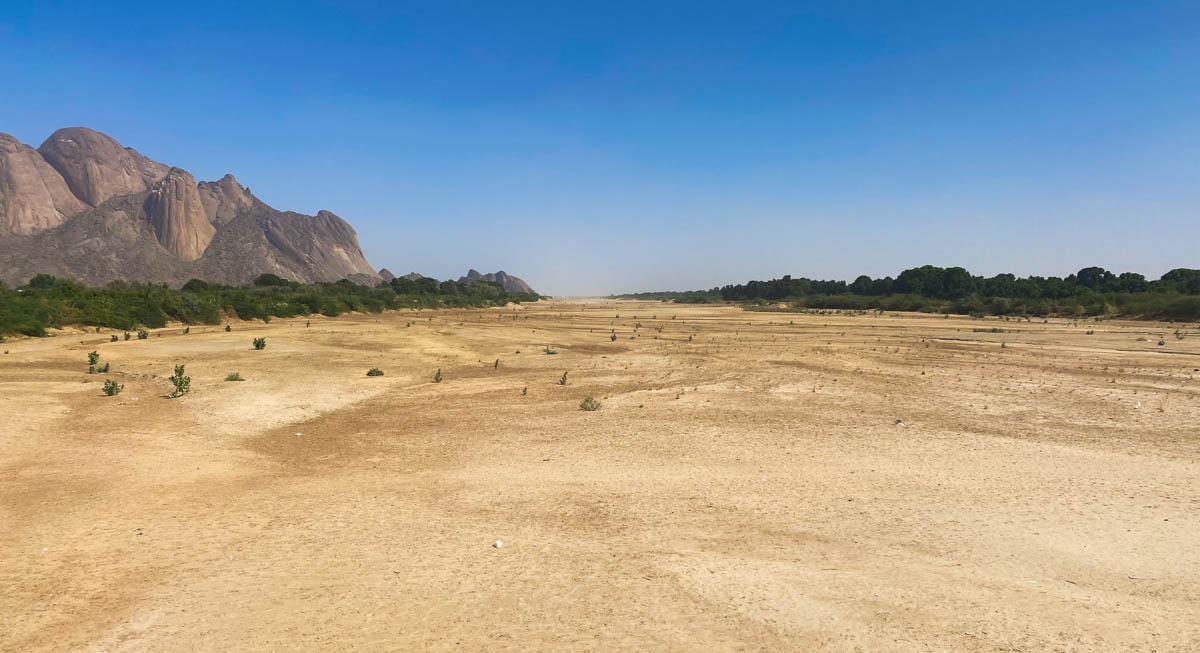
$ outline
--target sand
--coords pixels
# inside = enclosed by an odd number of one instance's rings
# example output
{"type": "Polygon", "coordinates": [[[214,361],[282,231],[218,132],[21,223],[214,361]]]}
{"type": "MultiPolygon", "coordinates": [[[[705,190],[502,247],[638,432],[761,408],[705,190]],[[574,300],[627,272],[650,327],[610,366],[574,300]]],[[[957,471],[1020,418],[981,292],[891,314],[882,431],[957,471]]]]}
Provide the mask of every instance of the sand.
{"type": "Polygon", "coordinates": [[[0,651],[316,650],[474,650],[1185,651],[1200,638],[1200,330],[1145,322],[1002,321],[911,315],[860,316],[746,312],[736,308],[601,301],[553,301],[511,309],[428,311],[304,319],[152,331],[149,339],[109,343],[110,330],[6,341],[0,367],[0,651]],[[164,399],[175,363],[185,363],[193,391],[180,399],[164,399]],[[86,353],[96,349],[113,368],[109,375],[87,375],[86,353]],[[115,398],[100,393],[104,377],[126,384],[115,398]],[[586,395],[603,402],[598,412],[578,410],[586,395]]]}

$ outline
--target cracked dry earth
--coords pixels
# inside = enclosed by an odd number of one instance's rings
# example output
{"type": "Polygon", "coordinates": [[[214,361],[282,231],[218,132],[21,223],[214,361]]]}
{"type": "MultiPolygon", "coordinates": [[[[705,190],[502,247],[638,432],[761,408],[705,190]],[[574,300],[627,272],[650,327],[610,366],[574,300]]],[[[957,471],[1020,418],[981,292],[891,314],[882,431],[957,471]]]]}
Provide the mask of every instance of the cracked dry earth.
{"type": "Polygon", "coordinates": [[[1146,322],[1010,322],[913,315],[858,316],[747,312],[736,307],[596,301],[545,301],[523,308],[405,312],[251,323],[156,330],[146,339],[109,343],[109,332],[66,331],[45,339],[9,339],[0,367],[0,651],[473,650],[1185,651],[1200,639],[1200,330],[1146,322]],[[104,376],[85,373],[93,349],[126,389],[114,398],[100,392],[104,376]],[[169,401],[167,376],[185,362],[193,392],[169,401]],[[595,413],[578,410],[585,395],[603,402],[595,413]],[[268,338],[265,351],[250,348],[254,337],[268,338]]]}

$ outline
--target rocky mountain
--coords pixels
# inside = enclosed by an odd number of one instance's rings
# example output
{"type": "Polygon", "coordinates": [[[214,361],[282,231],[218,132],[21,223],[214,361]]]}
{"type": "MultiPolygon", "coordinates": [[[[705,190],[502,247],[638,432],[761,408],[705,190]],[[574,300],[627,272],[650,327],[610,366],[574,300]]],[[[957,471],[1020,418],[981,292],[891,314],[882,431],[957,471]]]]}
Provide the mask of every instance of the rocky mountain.
{"type": "Polygon", "coordinates": [[[36,150],[0,132],[0,280],[11,285],[23,283],[37,273],[74,278],[93,285],[115,280],[166,282],[177,286],[194,277],[226,284],[244,284],[265,271],[300,282],[335,281],[344,278],[372,285],[382,277],[366,262],[353,227],[334,214],[324,210],[313,216],[275,210],[258,199],[230,174],[215,182],[196,182],[189,172],[156,162],[106,135],[87,128],[75,127],[57,130],[36,150]]]}
{"type": "Polygon", "coordinates": [[[461,284],[465,284],[477,281],[484,281],[498,283],[503,287],[506,292],[513,293],[537,294],[525,281],[517,277],[509,275],[503,271],[499,271],[494,273],[482,274],[472,268],[467,274],[459,279],[457,283],[461,284]]]}
{"type": "Polygon", "coordinates": [[[381,268],[378,273],[382,280],[389,283],[397,277],[390,271],[386,268],[381,268]]]}

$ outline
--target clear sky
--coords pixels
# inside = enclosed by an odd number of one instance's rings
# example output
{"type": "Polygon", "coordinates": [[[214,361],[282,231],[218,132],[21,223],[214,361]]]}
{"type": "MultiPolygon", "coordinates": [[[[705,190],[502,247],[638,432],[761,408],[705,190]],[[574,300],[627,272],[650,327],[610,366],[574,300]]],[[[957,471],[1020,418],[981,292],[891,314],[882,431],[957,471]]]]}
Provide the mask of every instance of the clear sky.
{"type": "Polygon", "coordinates": [[[1065,275],[1090,264],[1156,277],[1171,267],[1200,267],[1200,2],[702,2],[278,3],[65,3],[0,1],[0,129],[36,147],[57,127],[86,125],[205,180],[230,172],[273,207],[310,213],[327,208],[353,223],[372,265],[444,278],[504,269],[546,293],[577,294],[706,287],[787,275],[823,278],[882,276],[922,264],[961,265],[978,274],[1065,275]]]}

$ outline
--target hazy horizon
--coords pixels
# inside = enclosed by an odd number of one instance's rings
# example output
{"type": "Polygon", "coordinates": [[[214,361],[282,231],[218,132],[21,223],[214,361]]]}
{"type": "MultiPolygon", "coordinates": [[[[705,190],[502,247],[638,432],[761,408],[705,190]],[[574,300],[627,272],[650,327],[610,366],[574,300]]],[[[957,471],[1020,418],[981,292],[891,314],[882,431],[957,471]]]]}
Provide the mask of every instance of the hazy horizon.
{"type": "Polygon", "coordinates": [[[149,156],[210,181],[230,172],[259,197],[280,210],[334,212],[354,225],[369,263],[400,275],[413,271],[443,279],[503,269],[547,294],[580,296],[655,290],[691,290],[787,275],[850,280],[862,273],[877,277],[925,264],[966,267],[971,273],[1065,276],[1089,264],[1156,277],[1174,267],[1200,267],[1200,79],[1194,73],[1200,57],[1200,6],[1191,3],[1011,4],[983,7],[954,4],[752,4],[457,5],[401,9],[387,5],[255,7],[237,5],[110,7],[80,3],[28,3],[0,8],[0,49],[20,55],[0,58],[7,102],[0,103],[0,129],[35,147],[59,127],[82,125],[102,131],[149,156]]]}

